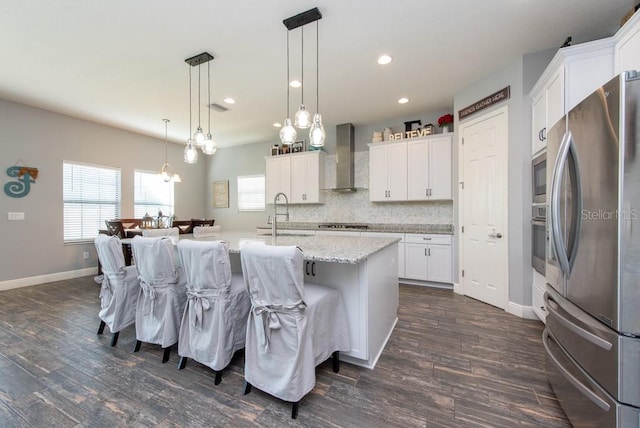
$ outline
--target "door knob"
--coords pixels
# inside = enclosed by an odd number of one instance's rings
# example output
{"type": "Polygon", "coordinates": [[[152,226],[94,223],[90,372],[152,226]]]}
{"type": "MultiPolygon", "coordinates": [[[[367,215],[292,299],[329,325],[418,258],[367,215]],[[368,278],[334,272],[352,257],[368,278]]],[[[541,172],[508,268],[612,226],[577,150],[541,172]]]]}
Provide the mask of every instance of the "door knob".
{"type": "Polygon", "coordinates": [[[503,235],[500,233],[490,233],[488,236],[491,238],[495,239],[499,239],[502,238],[503,235]]]}

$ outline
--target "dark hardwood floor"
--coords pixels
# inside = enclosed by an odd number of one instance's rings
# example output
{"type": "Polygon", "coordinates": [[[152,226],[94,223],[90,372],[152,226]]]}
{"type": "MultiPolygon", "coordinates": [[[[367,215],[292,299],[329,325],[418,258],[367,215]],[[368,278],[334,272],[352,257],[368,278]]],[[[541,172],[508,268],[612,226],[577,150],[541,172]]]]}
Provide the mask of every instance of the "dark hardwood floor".
{"type": "Polygon", "coordinates": [[[92,276],[0,292],[0,427],[59,426],[113,427],[118,426],[189,427],[227,426],[408,427],[570,427],[548,384],[544,369],[544,354],[541,342],[542,323],[518,318],[490,306],[445,290],[401,285],[399,321],[375,369],[368,370],[342,362],[339,374],[332,373],[330,361],[317,368],[317,387],[301,401],[298,420],[290,420],[290,406],[255,389],[243,397],[242,356],[236,356],[230,367],[224,371],[222,383],[216,387],[212,371],[191,361],[183,371],[177,371],[178,357],[174,346],[169,364],[161,364],[162,352],[158,347],[143,345],[139,353],[133,354],[135,332],[132,326],[121,332],[117,347],[109,347],[110,334],[96,335],[98,325],[99,287],[92,276]]]}

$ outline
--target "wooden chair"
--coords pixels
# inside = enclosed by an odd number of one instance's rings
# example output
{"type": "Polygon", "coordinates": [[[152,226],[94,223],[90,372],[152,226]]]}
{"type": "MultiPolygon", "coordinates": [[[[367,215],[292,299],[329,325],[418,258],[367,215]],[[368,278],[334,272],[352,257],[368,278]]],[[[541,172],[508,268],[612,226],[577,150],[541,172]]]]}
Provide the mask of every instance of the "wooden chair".
{"type": "Polygon", "coordinates": [[[142,220],[140,219],[136,219],[134,218],[130,219],[120,218],[122,219],[118,219],[122,222],[124,230],[125,229],[137,229],[141,228],[142,224],[142,220]]]}
{"type": "Polygon", "coordinates": [[[190,220],[174,220],[172,223],[172,227],[177,227],[179,230],[179,234],[188,234],[192,233],[193,228],[192,221],[190,220]]]}
{"type": "Polygon", "coordinates": [[[215,221],[214,219],[209,220],[203,219],[195,219],[191,218],[192,228],[198,226],[213,226],[215,221]]]}
{"type": "MultiPolygon", "coordinates": [[[[116,236],[122,240],[126,237],[122,221],[120,220],[104,220],[107,228],[107,234],[110,236],[116,236]]],[[[125,266],[131,266],[132,257],[131,248],[130,244],[122,244],[123,253],[125,260],[125,266]]]]}

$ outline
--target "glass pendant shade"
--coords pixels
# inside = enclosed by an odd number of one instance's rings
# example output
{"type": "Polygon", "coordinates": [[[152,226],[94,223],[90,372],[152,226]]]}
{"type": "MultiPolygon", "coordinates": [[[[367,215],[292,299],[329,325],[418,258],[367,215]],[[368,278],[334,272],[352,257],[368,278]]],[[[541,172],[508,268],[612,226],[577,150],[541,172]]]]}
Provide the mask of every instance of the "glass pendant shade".
{"type": "Polygon", "coordinates": [[[214,140],[213,142],[212,135],[208,133],[204,141],[202,148],[203,153],[207,155],[212,155],[216,153],[217,149],[217,145],[214,140]]]}
{"type": "Polygon", "coordinates": [[[295,116],[295,125],[297,128],[304,129],[311,127],[311,115],[305,108],[304,104],[301,104],[299,109],[295,116]]]}
{"type": "Polygon", "coordinates": [[[172,178],[169,172],[169,164],[165,162],[162,167],[161,170],[160,174],[164,182],[168,182],[171,181],[171,177],[172,178]]]}
{"type": "Polygon", "coordinates": [[[324,146],[326,135],[322,122],[321,114],[317,113],[314,116],[313,123],[310,130],[309,135],[310,141],[310,145],[314,147],[320,147],[324,146]]]}
{"type": "Polygon", "coordinates": [[[279,134],[281,142],[285,145],[289,145],[293,144],[296,140],[297,136],[297,132],[292,125],[290,118],[286,118],[284,124],[284,125],[281,129],[279,134]]]}
{"type": "Polygon", "coordinates": [[[196,147],[201,148],[199,147],[203,147],[205,138],[205,134],[200,126],[199,125],[196,131],[193,136],[193,140],[196,147]]]}
{"type": "Polygon", "coordinates": [[[187,145],[184,151],[184,162],[189,163],[196,163],[198,158],[198,153],[196,148],[193,143],[193,140],[189,140],[187,145]]]}

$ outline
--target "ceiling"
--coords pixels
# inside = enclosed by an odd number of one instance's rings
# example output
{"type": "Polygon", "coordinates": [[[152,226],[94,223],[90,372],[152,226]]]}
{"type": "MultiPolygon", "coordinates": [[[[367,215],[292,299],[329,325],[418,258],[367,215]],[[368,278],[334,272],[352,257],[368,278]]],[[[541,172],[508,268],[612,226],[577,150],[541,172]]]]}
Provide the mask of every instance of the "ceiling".
{"type": "MultiPolygon", "coordinates": [[[[163,0],[61,0],[51,1],[3,0],[0,4],[0,97],[155,137],[164,138],[164,118],[169,118],[169,140],[185,143],[189,133],[189,67],[183,60],[205,51],[211,53],[212,101],[230,108],[229,112],[211,112],[213,136],[220,146],[279,140],[273,122],[283,122],[286,110],[286,29],[281,20],[317,6],[324,16],[319,22],[320,110],[327,128],[346,122],[358,124],[452,108],[454,93],[522,54],[558,47],[571,35],[574,44],[615,34],[621,19],[637,0],[458,0],[454,1],[402,0],[394,2],[387,0],[245,0],[238,2],[215,0],[193,0],[186,2],[163,0]],[[379,66],[375,59],[385,52],[394,57],[392,64],[379,66]],[[238,102],[227,106],[222,99],[231,96],[238,102]],[[396,101],[405,96],[411,100],[403,106],[396,101]]],[[[305,105],[315,113],[315,23],[305,26],[305,105]]],[[[290,31],[291,77],[300,79],[301,29],[290,31]]],[[[206,64],[202,69],[202,99],[201,122],[206,133],[206,64]]],[[[193,132],[197,122],[197,68],[193,68],[193,132]]],[[[291,89],[291,112],[298,108],[301,89],[291,89]]]]}

